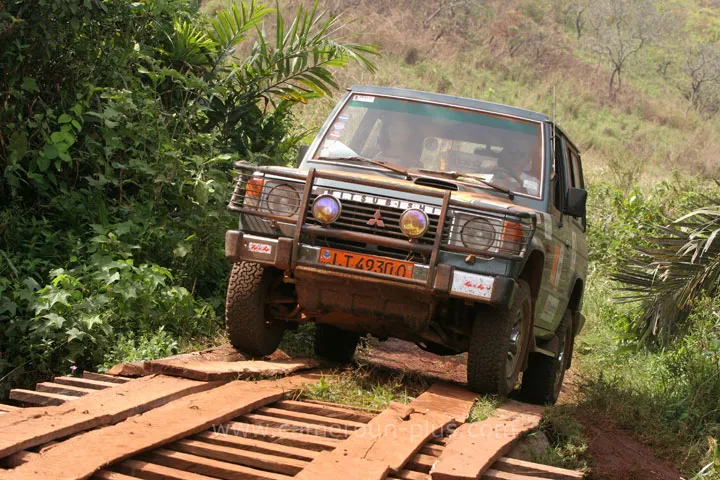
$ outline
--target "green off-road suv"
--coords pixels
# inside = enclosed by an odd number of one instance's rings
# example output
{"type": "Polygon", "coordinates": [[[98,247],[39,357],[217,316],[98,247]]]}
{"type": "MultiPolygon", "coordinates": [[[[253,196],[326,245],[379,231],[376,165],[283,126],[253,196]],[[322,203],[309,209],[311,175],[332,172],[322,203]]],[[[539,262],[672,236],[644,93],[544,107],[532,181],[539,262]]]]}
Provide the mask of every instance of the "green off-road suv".
{"type": "Polygon", "coordinates": [[[522,395],[531,402],[554,403],[572,355],[574,339],[584,324],[581,308],[587,270],[585,230],[586,193],[578,150],[548,116],[516,108],[451,96],[393,88],[358,86],[349,89],[330,115],[313,143],[301,151],[298,168],[252,166],[238,161],[239,174],[229,208],[240,213],[240,228],[226,233],[226,256],[233,264],[227,295],[226,318],[230,339],[236,348],[258,357],[275,351],[285,330],[304,322],[316,322],[316,354],[338,361],[351,360],[360,336],[368,333],[381,339],[394,337],[414,342],[423,349],[442,356],[467,352],[468,386],[478,392],[508,395],[522,375],[522,395]]]}

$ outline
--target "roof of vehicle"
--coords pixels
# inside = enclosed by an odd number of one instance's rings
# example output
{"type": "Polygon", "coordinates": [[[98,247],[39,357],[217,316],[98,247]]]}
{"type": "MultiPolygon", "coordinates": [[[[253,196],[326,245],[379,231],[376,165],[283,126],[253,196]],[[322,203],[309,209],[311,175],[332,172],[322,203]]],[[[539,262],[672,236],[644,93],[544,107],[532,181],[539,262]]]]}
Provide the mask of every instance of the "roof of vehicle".
{"type": "Polygon", "coordinates": [[[353,85],[349,90],[353,92],[398,97],[422,101],[445,104],[475,109],[497,114],[511,116],[539,122],[551,122],[551,118],[546,115],[536,112],[506,105],[449,95],[400,88],[360,85],[353,85]]]}

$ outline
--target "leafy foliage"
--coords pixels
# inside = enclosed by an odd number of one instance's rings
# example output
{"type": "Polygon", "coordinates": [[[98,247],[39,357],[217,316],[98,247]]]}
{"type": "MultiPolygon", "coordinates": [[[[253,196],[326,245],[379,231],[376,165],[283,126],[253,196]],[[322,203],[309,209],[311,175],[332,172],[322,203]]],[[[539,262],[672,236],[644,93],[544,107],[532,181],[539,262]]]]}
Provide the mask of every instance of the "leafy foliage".
{"type": "Polygon", "coordinates": [[[653,338],[665,344],[687,329],[685,323],[694,301],[704,295],[713,296],[720,285],[720,242],[716,242],[720,229],[720,207],[718,198],[707,199],[707,205],[684,215],[668,226],[656,226],[657,236],[649,239],[649,246],[639,250],[636,256],[629,259],[625,266],[613,278],[625,284],[623,289],[626,293],[623,299],[629,301],[640,301],[644,303],[644,312],[637,325],[644,339],[653,338]]]}
{"type": "Polygon", "coordinates": [[[223,232],[236,221],[225,209],[231,178],[231,162],[242,157],[256,162],[286,164],[292,160],[301,135],[293,133],[293,106],[337,88],[331,70],[353,61],[372,69],[368,56],[376,53],[375,47],[336,40],[342,21],[316,9],[301,9],[287,31],[279,11],[253,0],[218,11],[212,19],[200,14],[193,0],[94,0],[82,2],[9,0],[0,4],[0,65],[0,91],[4,107],[0,112],[0,380],[5,390],[17,378],[29,382],[71,362],[88,369],[125,355],[134,341],[152,356],[172,350],[185,338],[215,334],[218,328],[227,268],[222,249],[223,232]],[[263,23],[274,14],[278,41],[269,40],[263,23]]]}

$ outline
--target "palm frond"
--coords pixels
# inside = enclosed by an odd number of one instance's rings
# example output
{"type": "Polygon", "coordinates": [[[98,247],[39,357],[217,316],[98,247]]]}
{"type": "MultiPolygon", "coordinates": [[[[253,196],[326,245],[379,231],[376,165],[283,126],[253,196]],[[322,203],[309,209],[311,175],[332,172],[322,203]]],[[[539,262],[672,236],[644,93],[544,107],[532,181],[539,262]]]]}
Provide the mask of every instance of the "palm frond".
{"type": "Polygon", "coordinates": [[[644,302],[643,314],[636,326],[642,338],[665,345],[683,331],[685,321],[695,300],[702,295],[714,295],[720,285],[720,205],[720,198],[706,199],[709,204],[680,217],[669,225],[656,227],[657,237],[649,239],[650,247],[638,250],[612,278],[623,284],[618,300],[628,302],[644,302]]]}
{"type": "Polygon", "coordinates": [[[259,4],[252,0],[248,3],[242,2],[239,8],[236,4],[226,9],[221,9],[216,12],[216,17],[210,19],[210,23],[211,27],[210,36],[220,47],[219,53],[216,59],[216,67],[223,62],[233,53],[236,46],[247,38],[247,33],[252,30],[260,24],[266,16],[274,11],[263,4],[259,4]]]}
{"type": "Polygon", "coordinates": [[[276,12],[275,37],[274,42],[268,40],[265,29],[257,25],[257,40],[248,57],[242,64],[237,66],[234,78],[252,87],[247,92],[253,97],[251,101],[263,101],[267,104],[275,105],[276,100],[296,102],[305,102],[309,98],[331,94],[338,86],[330,69],[347,65],[351,61],[356,61],[367,69],[374,72],[376,68],[369,56],[379,54],[379,47],[372,45],[342,42],[334,39],[343,26],[339,16],[326,16],[326,12],[318,10],[318,3],[316,2],[310,10],[300,5],[291,24],[287,27],[280,12],[276,12]]]}
{"type": "Polygon", "coordinates": [[[215,51],[217,44],[199,27],[190,23],[186,20],[175,20],[172,34],[168,35],[169,44],[169,48],[165,53],[171,62],[182,65],[186,68],[191,69],[198,66],[206,65],[210,60],[210,55],[215,51]]]}

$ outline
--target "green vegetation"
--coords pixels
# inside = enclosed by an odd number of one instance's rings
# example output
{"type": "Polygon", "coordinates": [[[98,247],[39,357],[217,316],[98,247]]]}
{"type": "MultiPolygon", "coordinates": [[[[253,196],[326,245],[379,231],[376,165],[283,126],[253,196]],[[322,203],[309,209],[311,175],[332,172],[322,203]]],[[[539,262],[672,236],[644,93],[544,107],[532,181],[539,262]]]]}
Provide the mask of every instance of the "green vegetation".
{"type": "Polygon", "coordinates": [[[236,221],[225,209],[232,176],[232,162],[241,158],[259,162],[287,163],[293,158],[299,137],[292,133],[293,107],[328,93],[337,86],[330,69],[355,61],[371,72],[374,47],[335,40],[342,25],[338,18],[302,8],[289,23],[265,5],[249,2],[216,11],[211,17],[200,13],[192,0],[116,0],[26,2],[13,0],[0,4],[0,88],[4,105],[0,115],[0,327],[0,398],[13,385],[26,385],[69,367],[98,368],[120,360],[137,360],[166,355],[186,345],[215,341],[221,326],[227,265],[223,256],[222,233],[236,221]],[[265,20],[274,34],[266,34],[265,20]]]}
{"type": "Polygon", "coordinates": [[[330,377],[323,377],[318,383],[308,386],[303,394],[306,398],[348,405],[378,411],[385,409],[392,402],[408,403],[429,386],[421,378],[403,374],[387,374],[379,369],[371,367],[359,367],[337,372],[330,377]]]}
{"type": "MultiPolygon", "coordinates": [[[[637,248],[653,249],[657,229],[720,196],[716,185],[707,181],[720,175],[720,24],[717,7],[695,0],[561,0],[548,4],[539,0],[423,2],[416,0],[349,2],[321,1],[333,12],[360,19],[343,32],[338,18],[298,8],[299,0],[279,1],[281,11],[298,13],[283,18],[261,4],[212,0],[200,8],[196,0],[94,0],[85,2],[8,0],[0,4],[0,231],[0,396],[9,389],[71,368],[104,368],[115,362],[151,358],[219,340],[227,269],[222,250],[223,231],[237,220],[225,210],[234,159],[283,164],[292,161],[296,148],[324,119],[335,100],[334,87],[362,83],[410,87],[484,99],[551,113],[584,153],[585,171],[590,188],[589,225],[591,276],[583,308],[589,322],[577,345],[572,399],[550,411],[543,428],[553,445],[541,460],[572,468],[588,463],[581,425],[589,417],[626,429],[692,477],[718,479],[720,423],[720,304],[712,280],[684,302],[681,318],[659,338],[648,310],[643,303],[617,303],[622,287],[612,279],[637,248]],[[642,31],[647,38],[620,59],[616,47],[639,38],[635,28],[650,18],[661,27],[642,31]],[[376,69],[367,60],[375,48],[347,41],[352,32],[385,48],[376,69]],[[602,19],[618,19],[615,37],[602,19]],[[330,68],[347,66],[333,76],[330,68]]],[[[414,397],[424,386],[422,379],[362,368],[341,373],[338,381],[325,380],[306,393],[313,398],[375,408],[414,397]]],[[[287,351],[309,352],[312,345],[311,326],[284,340],[287,351]]],[[[481,420],[495,407],[491,398],[477,404],[471,418],[481,420]]],[[[698,238],[717,249],[718,242],[709,229],[698,238]]],[[[681,244],[693,239],[685,229],[681,244]]]]}
{"type": "MultiPolygon", "coordinates": [[[[644,442],[653,446],[660,456],[671,459],[684,473],[693,474],[713,461],[713,453],[707,449],[720,434],[720,321],[718,313],[719,299],[700,295],[694,302],[680,329],[675,329],[672,335],[658,326],[649,329],[645,315],[655,304],[652,297],[643,296],[645,302],[637,304],[618,303],[617,299],[623,295],[621,286],[608,278],[611,272],[618,271],[616,265],[640,246],[647,246],[646,252],[660,252],[650,238],[655,230],[647,230],[648,223],[629,224],[622,222],[608,222],[599,230],[613,255],[605,259],[607,263],[595,262],[585,302],[585,312],[588,317],[587,331],[580,337],[576,350],[580,367],[579,401],[575,406],[562,409],[564,413],[616,425],[633,433],[644,442]]],[[[611,194],[594,203],[593,218],[624,217],[633,210],[640,217],[658,217],[651,224],[667,224],[666,218],[678,217],[693,207],[704,188],[688,184],[676,189],[668,189],[668,184],[663,183],[643,193],[635,191],[622,202],[615,202],[611,194]]],[[[688,260],[678,256],[673,261],[688,268],[688,260]]],[[[660,268],[655,287],[662,288],[663,276],[660,268]]],[[[656,271],[651,267],[643,272],[656,271]]],[[[692,275],[685,280],[693,281],[692,275]]]]}

